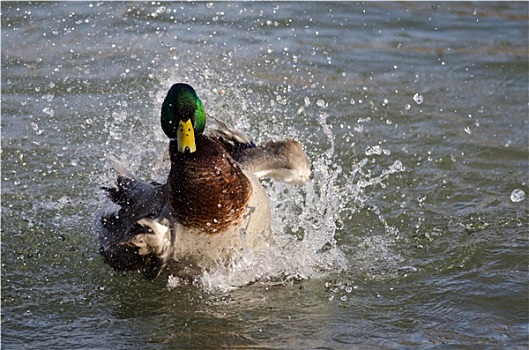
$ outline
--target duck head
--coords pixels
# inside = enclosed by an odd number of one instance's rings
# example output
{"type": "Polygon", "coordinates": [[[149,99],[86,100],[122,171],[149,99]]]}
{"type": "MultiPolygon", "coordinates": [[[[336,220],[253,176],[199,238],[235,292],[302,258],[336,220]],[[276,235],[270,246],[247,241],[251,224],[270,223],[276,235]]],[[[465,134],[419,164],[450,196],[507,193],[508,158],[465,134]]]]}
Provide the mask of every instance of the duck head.
{"type": "Polygon", "coordinates": [[[201,135],[205,128],[206,116],[201,100],[197,96],[196,92],[190,85],[182,83],[172,85],[162,105],[161,118],[161,123],[163,131],[169,138],[177,140],[178,148],[178,152],[185,153],[192,153],[196,151],[195,136],[201,135]]]}

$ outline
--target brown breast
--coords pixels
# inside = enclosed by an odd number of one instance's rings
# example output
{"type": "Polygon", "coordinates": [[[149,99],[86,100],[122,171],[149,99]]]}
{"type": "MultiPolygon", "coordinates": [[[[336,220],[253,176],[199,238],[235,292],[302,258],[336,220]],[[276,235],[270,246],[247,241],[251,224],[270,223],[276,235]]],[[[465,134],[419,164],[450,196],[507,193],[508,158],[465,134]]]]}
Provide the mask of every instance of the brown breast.
{"type": "Polygon", "coordinates": [[[197,151],[191,154],[183,154],[177,151],[176,141],[172,140],[169,146],[169,150],[171,158],[171,168],[168,180],[168,201],[173,217],[186,227],[200,229],[208,233],[217,233],[225,231],[228,227],[238,222],[252,193],[251,184],[236,162],[218,142],[201,135],[196,138],[197,151]]]}

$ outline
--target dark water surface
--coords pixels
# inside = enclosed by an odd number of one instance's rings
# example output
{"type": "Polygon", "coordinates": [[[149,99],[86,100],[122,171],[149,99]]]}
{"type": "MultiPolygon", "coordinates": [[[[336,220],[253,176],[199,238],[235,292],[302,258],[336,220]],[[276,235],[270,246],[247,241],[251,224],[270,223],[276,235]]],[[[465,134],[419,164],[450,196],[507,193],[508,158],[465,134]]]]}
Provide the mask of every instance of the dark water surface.
{"type": "Polygon", "coordinates": [[[288,3],[35,2],[3,2],[1,43],[2,219],[2,349],[173,349],[184,348],[379,349],[412,348],[525,348],[529,347],[528,203],[529,183],[528,58],[528,3],[288,3]],[[306,188],[265,181],[274,209],[274,230],[281,244],[261,257],[246,256],[242,263],[204,277],[203,287],[179,285],[168,275],[149,283],[134,272],[124,275],[113,272],[100,258],[92,218],[104,196],[97,187],[112,183],[113,176],[108,156],[115,155],[145,179],[156,178],[154,169],[167,142],[158,124],[160,105],[169,86],[178,81],[190,82],[202,97],[206,110],[254,136],[257,142],[294,136],[302,142],[314,166],[314,179],[306,188]]]}

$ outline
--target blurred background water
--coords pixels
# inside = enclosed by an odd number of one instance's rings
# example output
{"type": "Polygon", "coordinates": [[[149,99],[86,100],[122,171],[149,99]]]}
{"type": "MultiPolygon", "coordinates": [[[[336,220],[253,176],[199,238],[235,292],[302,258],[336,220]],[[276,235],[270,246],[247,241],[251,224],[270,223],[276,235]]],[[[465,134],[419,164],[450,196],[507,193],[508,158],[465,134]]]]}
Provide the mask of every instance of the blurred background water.
{"type": "Polygon", "coordinates": [[[35,2],[4,2],[1,7],[2,257],[2,348],[17,349],[334,348],[527,348],[529,344],[528,257],[529,130],[528,111],[528,2],[448,3],[293,3],[35,2]],[[264,181],[274,206],[274,230],[282,242],[265,262],[247,256],[244,263],[205,277],[203,288],[178,285],[167,276],[150,283],[135,273],[116,274],[100,258],[92,219],[104,196],[98,188],[114,181],[108,157],[114,154],[146,180],[156,177],[153,170],[168,142],[159,128],[159,108],[167,90],[174,82],[188,82],[198,90],[207,111],[252,135],[257,142],[293,137],[301,141],[314,165],[314,180],[305,188],[264,181]]]}

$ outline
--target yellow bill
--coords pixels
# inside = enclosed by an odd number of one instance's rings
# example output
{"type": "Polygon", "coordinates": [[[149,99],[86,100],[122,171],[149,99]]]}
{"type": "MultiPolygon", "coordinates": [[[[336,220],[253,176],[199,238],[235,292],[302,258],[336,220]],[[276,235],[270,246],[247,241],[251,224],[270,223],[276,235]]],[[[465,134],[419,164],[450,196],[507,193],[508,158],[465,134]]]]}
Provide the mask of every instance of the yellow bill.
{"type": "Polygon", "coordinates": [[[192,153],[196,151],[195,137],[194,133],[194,129],[190,118],[186,122],[180,121],[179,126],[177,131],[177,135],[178,151],[184,153],[188,153],[186,152],[192,153]]]}

